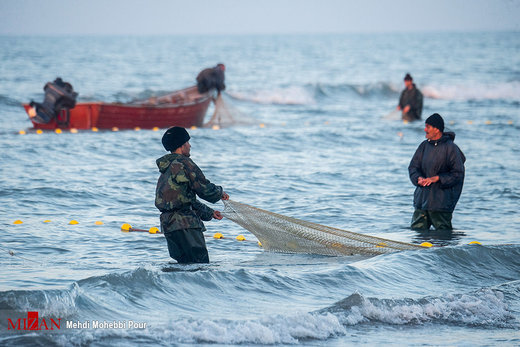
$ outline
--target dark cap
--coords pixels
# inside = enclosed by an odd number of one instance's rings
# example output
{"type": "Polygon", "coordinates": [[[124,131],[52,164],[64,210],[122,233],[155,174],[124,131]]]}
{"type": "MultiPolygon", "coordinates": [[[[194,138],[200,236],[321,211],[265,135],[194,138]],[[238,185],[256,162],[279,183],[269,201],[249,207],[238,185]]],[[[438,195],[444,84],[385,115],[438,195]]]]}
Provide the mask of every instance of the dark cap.
{"type": "Polygon", "coordinates": [[[413,80],[412,76],[408,73],[407,73],[404,78],[405,81],[411,81],[413,80]]]}
{"type": "Polygon", "coordinates": [[[442,132],[444,132],[444,123],[443,119],[438,113],[434,113],[426,119],[425,124],[428,124],[438,129],[442,132]]]}
{"type": "Polygon", "coordinates": [[[164,147],[167,151],[173,152],[191,139],[188,133],[185,128],[176,126],[167,130],[164,134],[162,138],[162,143],[164,147]]]}

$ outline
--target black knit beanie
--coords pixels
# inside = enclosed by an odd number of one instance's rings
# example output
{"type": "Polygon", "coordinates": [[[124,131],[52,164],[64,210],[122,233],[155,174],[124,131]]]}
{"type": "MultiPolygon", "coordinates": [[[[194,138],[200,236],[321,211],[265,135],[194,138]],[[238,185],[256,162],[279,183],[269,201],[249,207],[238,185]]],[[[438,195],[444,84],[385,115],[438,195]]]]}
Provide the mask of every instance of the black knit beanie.
{"type": "Polygon", "coordinates": [[[173,152],[191,139],[188,133],[185,128],[175,126],[169,129],[165,132],[162,138],[162,143],[164,147],[167,151],[173,152]]]}
{"type": "Polygon", "coordinates": [[[443,118],[437,113],[435,113],[426,119],[425,124],[428,124],[438,129],[442,132],[444,132],[444,123],[443,118]]]}
{"type": "Polygon", "coordinates": [[[404,78],[404,81],[411,81],[413,80],[412,76],[408,73],[407,73],[404,78]]]}

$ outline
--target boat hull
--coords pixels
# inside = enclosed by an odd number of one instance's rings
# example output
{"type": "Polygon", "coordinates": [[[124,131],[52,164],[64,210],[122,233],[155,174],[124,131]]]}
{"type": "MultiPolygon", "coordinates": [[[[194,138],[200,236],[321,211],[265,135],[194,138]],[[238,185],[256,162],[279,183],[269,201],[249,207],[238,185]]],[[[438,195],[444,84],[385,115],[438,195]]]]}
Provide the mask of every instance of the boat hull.
{"type": "MultiPolygon", "coordinates": [[[[208,93],[200,94],[192,87],[162,96],[128,104],[94,102],[77,103],[75,107],[68,111],[61,111],[58,117],[53,118],[49,123],[37,123],[29,116],[34,128],[51,130],[59,128],[64,129],[89,129],[93,128],[104,129],[129,129],[140,128],[144,129],[163,128],[174,126],[190,127],[203,125],[205,115],[212,99],[208,93]]],[[[25,111],[30,115],[31,105],[24,104],[25,111]]]]}

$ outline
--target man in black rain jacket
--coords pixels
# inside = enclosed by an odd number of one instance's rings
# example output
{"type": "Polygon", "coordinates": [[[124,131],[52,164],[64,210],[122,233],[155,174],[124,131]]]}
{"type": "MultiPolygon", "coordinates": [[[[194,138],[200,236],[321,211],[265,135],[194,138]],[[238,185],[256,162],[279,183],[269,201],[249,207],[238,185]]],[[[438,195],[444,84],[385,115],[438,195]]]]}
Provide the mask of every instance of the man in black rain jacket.
{"type": "Polygon", "coordinates": [[[453,211],[461,195],[465,173],[465,156],[454,142],[455,134],[451,132],[444,132],[444,122],[441,116],[436,113],[428,118],[425,123],[426,140],[419,145],[408,167],[410,180],[416,187],[414,195],[414,203],[415,211],[413,215],[411,227],[417,230],[429,229],[432,224],[436,230],[452,230],[451,220],[453,211]]]}
{"type": "Polygon", "coordinates": [[[405,89],[401,93],[397,109],[402,111],[402,119],[409,122],[421,119],[422,110],[423,106],[423,95],[413,82],[413,79],[411,75],[407,73],[404,78],[405,89]]]}

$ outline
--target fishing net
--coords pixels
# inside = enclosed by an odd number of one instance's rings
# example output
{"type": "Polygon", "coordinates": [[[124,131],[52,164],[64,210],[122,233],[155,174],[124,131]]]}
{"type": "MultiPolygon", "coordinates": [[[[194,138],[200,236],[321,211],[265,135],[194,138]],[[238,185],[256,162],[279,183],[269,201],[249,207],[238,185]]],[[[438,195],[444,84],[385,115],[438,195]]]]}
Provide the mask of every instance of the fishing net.
{"type": "Polygon", "coordinates": [[[383,118],[389,120],[401,120],[402,118],[402,112],[398,110],[393,110],[393,111],[384,116],[383,118]]]}
{"type": "Polygon", "coordinates": [[[213,114],[211,118],[203,127],[213,127],[217,126],[221,128],[239,125],[250,125],[257,124],[260,122],[252,117],[246,115],[232,104],[228,97],[222,92],[215,101],[215,109],[213,114]]]}
{"type": "Polygon", "coordinates": [[[375,255],[404,250],[414,250],[422,248],[421,246],[356,233],[305,221],[264,210],[238,202],[229,200],[224,201],[225,209],[221,214],[244,228],[256,236],[264,249],[276,252],[305,253],[337,256],[342,255],[375,255]]]}

